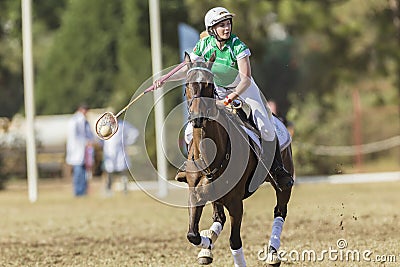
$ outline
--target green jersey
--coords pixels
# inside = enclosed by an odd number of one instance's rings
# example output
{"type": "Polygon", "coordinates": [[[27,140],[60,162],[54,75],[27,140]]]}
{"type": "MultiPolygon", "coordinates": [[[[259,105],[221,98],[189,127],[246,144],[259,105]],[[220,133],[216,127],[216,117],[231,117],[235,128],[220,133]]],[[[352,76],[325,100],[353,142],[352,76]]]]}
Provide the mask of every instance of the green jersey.
{"type": "Polygon", "coordinates": [[[208,36],[198,41],[196,45],[193,50],[193,54],[198,57],[202,57],[206,61],[208,61],[213,53],[216,52],[216,58],[212,68],[212,72],[216,75],[214,81],[217,86],[227,87],[233,83],[236,79],[238,75],[238,66],[237,61],[240,59],[251,55],[249,48],[235,35],[231,34],[230,38],[226,42],[221,51],[217,46],[217,42],[215,38],[211,36],[208,36]]]}

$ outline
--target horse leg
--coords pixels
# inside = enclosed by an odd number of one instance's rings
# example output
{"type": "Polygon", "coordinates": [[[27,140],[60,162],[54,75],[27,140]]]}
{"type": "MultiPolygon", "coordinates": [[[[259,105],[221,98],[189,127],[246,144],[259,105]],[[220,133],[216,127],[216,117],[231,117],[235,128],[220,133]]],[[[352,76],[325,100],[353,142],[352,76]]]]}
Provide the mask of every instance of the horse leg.
{"type": "Polygon", "coordinates": [[[197,205],[195,201],[195,197],[191,194],[190,193],[189,200],[189,229],[187,234],[187,238],[193,245],[202,247],[203,240],[202,239],[199,232],[199,223],[204,206],[205,205],[197,205]]]}
{"type": "Polygon", "coordinates": [[[187,234],[187,238],[191,244],[192,243],[195,246],[201,248],[211,248],[212,244],[212,242],[210,238],[203,236],[200,235],[199,230],[199,223],[204,206],[204,203],[199,203],[193,193],[191,193],[189,197],[189,229],[187,234]]]}
{"type": "MultiPolygon", "coordinates": [[[[277,251],[280,246],[280,237],[282,230],[284,221],[286,217],[287,213],[287,205],[290,199],[291,193],[291,189],[282,192],[276,189],[276,195],[277,203],[274,209],[274,222],[272,227],[272,231],[270,241],[270,245],[277,251]]],[[[292,154],[291,145],[289,145],[282,153],[282,157],[285,168],[289,171],[293,178],[294,176],[294,166],[292,158],[292,154]]]]}
{"type": "Polygon", "coordinates": [[[242,200],[236,200],[230,202],[227,206],[230,216],[231,227],[230,240],[230,246],[232,255],[234,259],[234,267],[245,267],[246,263],[242,247],[242,243],[240,233],[242,219],[243,213],[243,205],[242,200]]]}
{"type": "Polygon", "coordinates": [[[281,261],[277,253],[280,247],[281,242],[280,242],[283,226],[287,213],[287,205],[289,201],[291,193],[291,189],[283,191],[276,190],[277,203],[274,209],[274,219],[271,233],[268,246],[267,256],[266,263],[270,266],[280,266],[281,261]]]}
{"type": "MultiPolygon", "coordinates": [[[[267,256],[266,263],[270,266],[280,266],[281,261],[279,257],[277,252],[280,247],[280,240],[284,222],[287,215],[287,205],[290,199],[292,188],[284,191],[277,190],[275,187],[277,203],[274,209],[274,219],[270,238],[268,246],[267,256]]],[[[294,166],[292,156],[291,144],[286,149],[281,152],[283,162],[284,166],[290,173],[294,178],[294,166]]]]}
{"type": "MultiPolygon", "coordinates": [[[[203,236],[207,237],[211,239],[213,245],[214,245],[219,235],[222,230],[226,220],[226,217],[224,212],[224,208],[222,204],[215,202],[213,202],[213,223],[211,227],[207,230],[200,231],[200,235],[203,236]]],[[[212,248],[202,248],[198,255],[198,263],[203,265],[207,265],[212,263],[213,259],[213,255],[211,249],[212,248]]]]}

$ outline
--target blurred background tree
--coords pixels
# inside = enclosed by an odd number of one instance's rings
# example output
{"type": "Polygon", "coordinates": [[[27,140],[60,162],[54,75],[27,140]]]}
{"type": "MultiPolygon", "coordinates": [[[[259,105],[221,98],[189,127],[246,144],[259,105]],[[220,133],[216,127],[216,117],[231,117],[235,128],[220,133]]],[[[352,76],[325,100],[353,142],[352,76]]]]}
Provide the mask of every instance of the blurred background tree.
{"type": "MultiPolygon", "coordinates": [[[[271,0],[237,1],[221,0],[218,5],[227,7],[235,15],[233,30],[252,50],[251,62],[254,76],[267,99],[273,99],[278,105],[278,114],[295,123],[294,150],[298,174],[336,173],[354,170],[354,155],[323,155],[315,152],[322,146],[351,146],[355,144],[354,124],[357,118],[361,127],[361,134],[358,138],[364,143],[372,143],[399,135],[400,43],[399,1],[347,0],[296,1],[286,0],[271,0]],[[360,96],[361,110],[358,118],[353,117],[355,91],[360,96]]],[[[125,105],[138,87],[151,76],[151,68],[148,1],[134,0],[127,1],[85,0],[33,0],[34,57],[36,72],[36,105],[38,114],[51,114],[72,113],[78,103],[86,101],[93,107],[112,107],[116,110],[125,105]]],[[[2,0],[0,6],[0,116],[10,117],[23,110],[23,104],[20,1],[2,0]]],[[[181,22],[187,23],[200,31],[204,29],[204,16],[207,10],[215,6],[215,1],[173,0],[160,2],[163,50],[163,62],[165,67],[177,64],[179,60],[177,25],[181,22]]],[[[363,159],[373,171],[398,169],[400,153],[397,145],[390,149],[380,150],[363,155],[363,159]]],[[[181,101],[181,93],[176,90],[166,102],[166,113],[181,101]]]]}
{"type": "Polygon", "coordinates": [[[0,1],[0,81],[0,116],[11,118],[14,114],[18,112],[23,104],[22,68],[21,28],[21,18],[20,5],[18,1],[6,0],[4,1],[0,1]]]}

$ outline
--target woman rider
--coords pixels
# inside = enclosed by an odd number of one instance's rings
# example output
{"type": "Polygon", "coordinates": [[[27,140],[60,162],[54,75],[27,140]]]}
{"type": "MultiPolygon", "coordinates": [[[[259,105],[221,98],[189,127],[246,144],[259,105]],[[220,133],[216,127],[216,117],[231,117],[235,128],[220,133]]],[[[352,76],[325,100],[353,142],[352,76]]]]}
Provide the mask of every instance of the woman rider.
{"type": "MultiPolygon", "coordinates": [[[[278,139],[275,134],[275,129],[272,120],[272,114],[262,100],[258,87],[253,80],[251,76],[251,70],[249,57],[251,54],[249,49],[236,35],[232,34],[232,19],[235,15],[222,7],[215,7],[208,11],[204,19],[206,31],[210,35],[199,40],[190,56],[192,61],[203,60],[208,61],[213,53],[216,52],[216,58],[212,68],[215,78],[216,91],[218,96],[217,105],[227,105],[237,98],[241,98],[251,107],[254,121],[260,131],[264,150],[263,162],[268,159],[266,147],[275,148],[275,153],[270,172],[278,186],[282,190],[286,190],[291,188],[294,182],[290,173],[286,171],[283,166],[278,139]]],[[[170,80],[175,80],[186,77],[186,68],[183,68],[181,72],[172,76],[170,80]]],[[[185,133],[191,133],[193,125],[188,124],[185,133]]],[[[155,82],[156,87],[161,86],[160,81],[155,82]]]]}

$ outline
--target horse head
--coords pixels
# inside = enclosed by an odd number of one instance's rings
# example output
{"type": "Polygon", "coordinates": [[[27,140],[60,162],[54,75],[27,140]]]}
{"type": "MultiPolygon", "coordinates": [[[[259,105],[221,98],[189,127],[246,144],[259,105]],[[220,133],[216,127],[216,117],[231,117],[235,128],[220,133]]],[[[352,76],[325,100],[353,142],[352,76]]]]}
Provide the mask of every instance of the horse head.
{"type": "Polygon", "coordinates": [[[189,55],[186,52],[185,58],[188,68],[186,80],[186,97],[188,102],[189,116],[189,122],[192,123],[194,128],[201,128],[204,126],[204,122],[216,111],[215,101],[213,100],[215,96],[213,74],[211,69],[215,59],[215,52],[208,62],[191,62],[189,55]]]}

